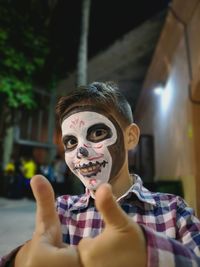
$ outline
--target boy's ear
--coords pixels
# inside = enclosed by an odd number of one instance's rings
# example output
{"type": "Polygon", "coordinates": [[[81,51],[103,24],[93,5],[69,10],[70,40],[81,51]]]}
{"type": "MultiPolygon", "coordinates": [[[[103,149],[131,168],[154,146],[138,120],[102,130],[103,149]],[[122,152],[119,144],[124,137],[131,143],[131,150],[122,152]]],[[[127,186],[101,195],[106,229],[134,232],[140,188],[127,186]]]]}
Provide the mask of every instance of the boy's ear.
{"type": "Polygon", "coordinates": [[[138,144],[140,133],[139,127],[134,123],[131,124],[126,128],[125,133],[125,143],[126,147],[128,150],[132,149],[138,144]]]}

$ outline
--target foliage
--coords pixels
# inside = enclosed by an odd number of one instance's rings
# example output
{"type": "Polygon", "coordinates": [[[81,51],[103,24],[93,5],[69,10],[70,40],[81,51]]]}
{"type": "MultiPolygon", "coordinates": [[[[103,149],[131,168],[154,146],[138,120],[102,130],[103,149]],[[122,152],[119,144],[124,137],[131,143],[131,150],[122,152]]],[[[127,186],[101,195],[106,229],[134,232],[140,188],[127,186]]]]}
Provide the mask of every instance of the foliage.
{"type": "Polygon", "coordinates": [[[28,1],[30,5],[26,5],[21,1],[1,1],[0,12],[0,59],[1,57],[0,66],[0,96],[11,109],[23,107],[30,109],[35,105],[33,89],[37,74],[41,71],[44,64],[46,56],[48,53],[48,44],[47,39],[45,36],[45,29],[40,11],[39,9],[37,15],[37,9],[31,7],[31,1],[28,1]]]}

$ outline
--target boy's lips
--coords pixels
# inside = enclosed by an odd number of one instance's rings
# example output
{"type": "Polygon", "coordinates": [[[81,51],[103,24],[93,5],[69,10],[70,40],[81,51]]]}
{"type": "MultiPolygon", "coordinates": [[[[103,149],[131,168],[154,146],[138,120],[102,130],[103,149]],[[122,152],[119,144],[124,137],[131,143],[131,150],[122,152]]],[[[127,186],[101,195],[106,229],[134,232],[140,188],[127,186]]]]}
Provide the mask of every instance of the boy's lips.
{"type": "Polygon", "coordinates": [[[86,163],[83,164],[75,167],[74,169],[75,171],[79,171],[81,175],[89,178],[93,176],[96,176],[97,174],[97,173],[101,172],[102,167],[104,168],[108,162],[104,160],[101,162],[98,161],[94,162],[90,162],[86,164],[86,163]]]}

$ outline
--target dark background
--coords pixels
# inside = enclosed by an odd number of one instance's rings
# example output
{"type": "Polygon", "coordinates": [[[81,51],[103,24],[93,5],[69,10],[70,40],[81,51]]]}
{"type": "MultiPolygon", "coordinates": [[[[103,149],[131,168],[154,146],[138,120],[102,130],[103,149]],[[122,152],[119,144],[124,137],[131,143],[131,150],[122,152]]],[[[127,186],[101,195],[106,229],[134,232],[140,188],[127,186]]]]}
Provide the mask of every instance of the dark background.
{"type": "MultiPolygon", "coordinates": [[[[91,0],[88,46],[88,53],[89,59],[95,55],[100,51],[105,49],[122,36],[145,21],[167,8],[170,1],[168,0],[153,0],[149,1],[145,0],[134,1],[98,0],[91,0]]],[[[77,0],[69,1],[63,0],[58,2],[54,10],[49,28],[49,35],[51,48],[51,52],[48,61],[48,67],[53,65],[60,57],[59,69],[63,75],[70,71],[72,71],[76,66],[77,53],[79,41],[81,10],[81,0],[77,0]]]]}

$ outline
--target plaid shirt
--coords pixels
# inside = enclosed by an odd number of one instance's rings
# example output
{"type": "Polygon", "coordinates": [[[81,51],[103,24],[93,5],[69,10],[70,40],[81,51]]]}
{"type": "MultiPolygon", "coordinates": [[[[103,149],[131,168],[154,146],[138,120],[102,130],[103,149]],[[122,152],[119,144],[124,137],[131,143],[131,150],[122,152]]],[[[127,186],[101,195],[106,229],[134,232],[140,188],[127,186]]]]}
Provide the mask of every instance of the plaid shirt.
{"type": "MultiPolygon", "coordinates": [[[[186,205],[182,198],[170,194],[156,193],[152,193],[142,186],[142,180],[136,175],[136,182],[118,201],[123,210],[136,222],[140,224],[146,237],[147,242],[148,262],[148,267],[195,267],[200,266],[200,222],[193,214],[193,210],[186,205]]],[[[57,198],[57,209],[60,219],[62,225],[63,237],[64,242],[73,245],[77,245],[80,240],[85,237],[94,237],[101,233],[104,227],[104,223],[100,214],[96,209],[88,191],[84,195],[76,196],[71,196],[67,195],[57,198]]],[[[12,252],[8,257],[4,257],[0,263],[0,267],[6,266],[6,262],[13,256],[12,252]]]]}
{"type": "MultiPolygon", "coordinates": [[[[188,207],[182,198],[170,194],[160,193],[152,193],[142,186],[142,180],[135,174],[136,180],[134,184],[118,201],[123,210],[136,222],[141,226],[146,237],[147,242],[148,262],[148,267],[195,267],[200,266],[200,221],[194,215],[192,209],[188,207]]],[[[62,196],[57,199],[57,208],[62,226],[63,237],[63,241],[72,245],[77,245],[80,240],[85,237],[94,237],[101,233],[104,227],[104,223],[100,214],[96,209],[94,205],[94,201],[87,190],[84,195],[76,196],[62,196]]]]}

